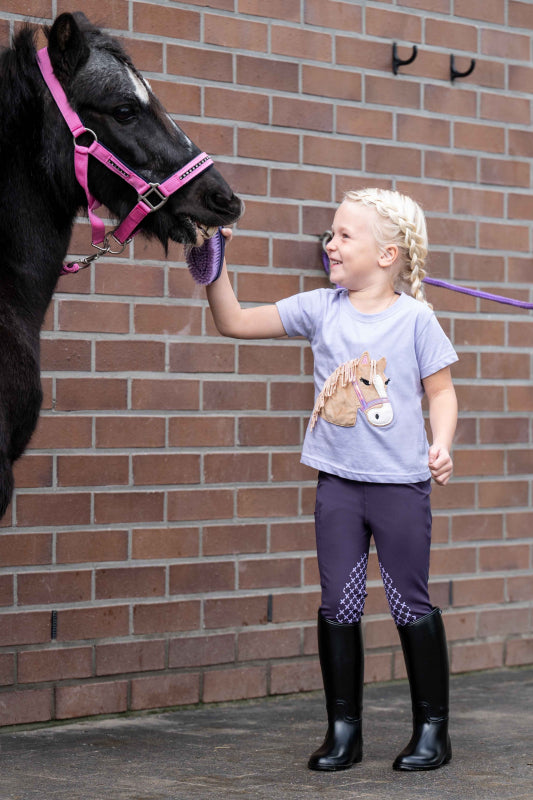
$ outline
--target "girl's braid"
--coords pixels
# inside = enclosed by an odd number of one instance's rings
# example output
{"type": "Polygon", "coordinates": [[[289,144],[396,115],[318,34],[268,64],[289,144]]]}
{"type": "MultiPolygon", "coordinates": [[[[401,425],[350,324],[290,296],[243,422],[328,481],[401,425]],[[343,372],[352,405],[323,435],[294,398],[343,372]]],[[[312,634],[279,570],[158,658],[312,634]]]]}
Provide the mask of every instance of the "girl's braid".
{"type": "Polygon", "coordinates": [[[410,282],[411,286],[411,293],[415,299],[426,302],[422,281],[426,274],[424,267],[425,261],[427,254],[427,240],[425,236],[421,235],[414,223],[400,217],[398,220],[400,228],[405,231],[405,242],[409,255],[409,259],[411,267],[406,276],[410,282]]]}
{"type": "Polygon", "coordinates": [[[380,244],[384,246],[390,243],[397,243],[404,258],[399,277],[399,282],[408,285],[412,297],[427,304],[422,281],[426,274],[424,267],[428,249],[425,219],[422,210],[412,199],[398,192],[379,189],[366,189],[355,192],[346,192],[345,199],[352,202],[360,202],[367,206],[374,207],[385,223],[378,226],[377,237],[380,244]]]}

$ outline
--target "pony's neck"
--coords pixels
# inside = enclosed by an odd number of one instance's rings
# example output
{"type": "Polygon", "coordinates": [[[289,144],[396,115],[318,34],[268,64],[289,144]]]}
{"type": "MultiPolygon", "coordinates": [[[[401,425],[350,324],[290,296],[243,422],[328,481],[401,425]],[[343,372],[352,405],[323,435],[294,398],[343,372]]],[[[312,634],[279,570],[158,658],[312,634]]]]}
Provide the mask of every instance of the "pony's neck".
{"type": "Polygon", "coordinates": [[[76,212],[84,198],[77,189],[71,155],[72,147],[68,129],[56,120],[57,110],[44,85],[36,62],[33,38],[30,32],[24,30],[16,39],[14,50],[5,51],[0,58],[0,101],[2,112],[0,119],[0,239],[2,246],[0,257],[0,304],[7,302],[20,309],[27,309],[29,318],[40,324],[51,299],[68,245],[76,212]]]}

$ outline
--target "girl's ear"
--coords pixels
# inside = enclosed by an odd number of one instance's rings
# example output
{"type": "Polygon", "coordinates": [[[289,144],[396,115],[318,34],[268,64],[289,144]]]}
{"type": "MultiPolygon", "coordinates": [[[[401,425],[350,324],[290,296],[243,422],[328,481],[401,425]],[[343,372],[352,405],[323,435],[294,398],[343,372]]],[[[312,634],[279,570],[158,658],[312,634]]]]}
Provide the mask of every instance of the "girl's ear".
{"type": "Polygon", "coordinates": [[[386,268],[391,267],[394,263],[398,257],[399,249],[396,244],[391,243],[381,252],[378,259],[378,263],[380,267],[386,268]]]}

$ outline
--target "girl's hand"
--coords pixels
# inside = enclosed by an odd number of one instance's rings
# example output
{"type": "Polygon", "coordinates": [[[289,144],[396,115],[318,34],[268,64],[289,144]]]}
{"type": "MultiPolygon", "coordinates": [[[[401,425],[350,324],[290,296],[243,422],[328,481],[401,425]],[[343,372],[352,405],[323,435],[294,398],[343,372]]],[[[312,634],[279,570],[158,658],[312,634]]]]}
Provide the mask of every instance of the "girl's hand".
{"type": "Polygon", "coordinates": [[[440,485],[446,485],[448,482],[453,472],[453,462],[449,452],[445,447],[435,443],[429,448],[429,468],[432,476],[436,483],[440,485]]]}
{"type": "Polygon", "coordinates": [[[429,450],[429,458],[428,462],[431,475],[437,484],[444,485],[449,481],[453,471],[453,464],[450,453],[457,421],[457,401],[451,377],[450,367],[446,367],[423,379],[423,384],[429,403],[429,413],[432,439],[433,443],[429,450]]]}
{"type": "Polygon", "coordinates": [[[233,234],[232,229],[228,227],[221,227],[221,232],[224,237],[226,241],[226,243],[228,243],[232,240],[233,234]]]}

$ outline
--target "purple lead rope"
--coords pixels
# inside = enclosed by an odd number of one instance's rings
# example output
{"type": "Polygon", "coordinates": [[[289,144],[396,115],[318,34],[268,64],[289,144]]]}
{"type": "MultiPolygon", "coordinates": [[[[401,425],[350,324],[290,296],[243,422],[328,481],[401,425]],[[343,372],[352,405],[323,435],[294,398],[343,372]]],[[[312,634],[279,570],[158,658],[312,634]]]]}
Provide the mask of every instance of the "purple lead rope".
{"type": "Polygon", "coordinates": [[[526,309],[533,309],[533,303],[514,299],[470,288],[449,283],[445,281],[433,278],[425,277],[422,281],[428,284],[477,297],[491,301],[502,303],[526,309]]]}
{"type": "MultiPolygon", "coordinates": [[[[533,303],[514,299],[454,284],[438,279],[426,277],[422,281],[428,284],[477,297],[491,301],[531,310],[533,307],[533,303]]],[[[322,252],[322,261],[325,272],[329,275],[329,259],[324,249],[322,252]]]]}

